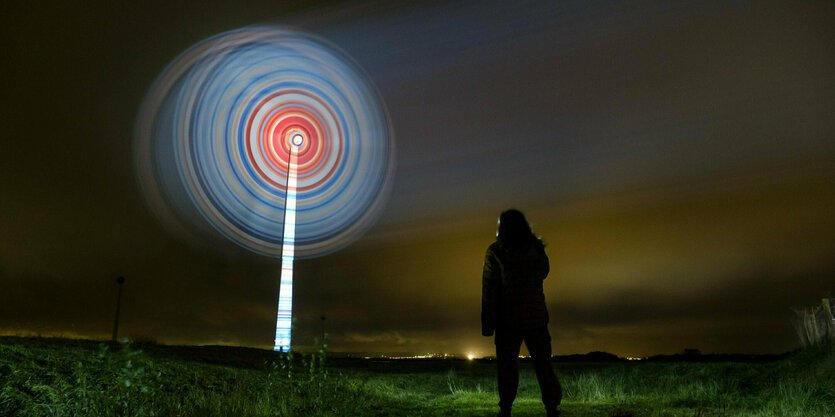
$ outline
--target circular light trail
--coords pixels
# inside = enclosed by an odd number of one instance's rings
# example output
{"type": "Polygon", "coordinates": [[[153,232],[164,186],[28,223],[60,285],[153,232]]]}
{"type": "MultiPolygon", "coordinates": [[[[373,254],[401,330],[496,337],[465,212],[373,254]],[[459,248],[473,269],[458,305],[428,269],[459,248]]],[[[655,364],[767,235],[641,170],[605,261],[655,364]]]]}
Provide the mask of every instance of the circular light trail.
{"type": "Polygon", "coordinates": [[[393,138],[383,102],[361,69],[337,48],[314,36],[283,28],[258,25],[221,34],[194,45],[170,63],[152,86],[141,108],[136,129],[136,160],[141,186],[152,209],[168,230],[201,242],[219,235],[259,254],[281,257],[291,149],[297,158],[296,223],[295,251],[298,257],[305,258],[330,253],[352,242],[375,221],[390,185],[393,169],[393,138]]]}

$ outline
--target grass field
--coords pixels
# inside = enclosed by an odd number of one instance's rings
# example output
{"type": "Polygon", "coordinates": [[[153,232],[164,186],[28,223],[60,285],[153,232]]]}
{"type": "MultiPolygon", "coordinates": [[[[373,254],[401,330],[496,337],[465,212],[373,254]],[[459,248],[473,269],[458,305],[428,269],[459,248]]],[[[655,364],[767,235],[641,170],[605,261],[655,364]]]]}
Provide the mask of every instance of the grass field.
{"type": "MultiPolygon", "coordinates": [[[[267,351],[245,348],[110,344],[77,340],[0,337],[0,416],[493,416],[496,412],[495,364],[491,361],[437,360],[402,360],[325,359],[323,354],[288,356],[267,351]]],[[[661,362],[559,363],[555,364],[564,389],[562,416],[835,416],[835,348],[831,345],[798,351],[780,360],[761,362],[661,362]]],[[[514,416],[544,416],[531,364],[523,362],[519,394],[514,407],[514,416]]]]}

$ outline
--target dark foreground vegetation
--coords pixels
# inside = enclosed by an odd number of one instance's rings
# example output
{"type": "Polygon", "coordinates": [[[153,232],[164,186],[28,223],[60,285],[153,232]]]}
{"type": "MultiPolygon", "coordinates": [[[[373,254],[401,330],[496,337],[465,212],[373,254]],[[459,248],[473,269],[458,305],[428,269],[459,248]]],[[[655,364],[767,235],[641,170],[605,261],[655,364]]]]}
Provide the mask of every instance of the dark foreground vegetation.
{"type": "MultiPolygon", "coordinates": [[[[185,347],[152,345],[108,344],[76,340],[0,337],[0,416],[493,416],[497,409],[494,362],[486,360],[399,360],[325,359],[324,351],[313,355],[285,355],[256,349],[221,347],[185,347]]],[[[555,365],[564,388],[563,416],[835,416],[835,348],[830,344],[800,350],[787,356],[755,361],[615,361],[593,362],[558,361],[555,365]]],[[[514,416],[544,416],[531,364],[523,362],[520,390],[514,410],[514,416]]]]}

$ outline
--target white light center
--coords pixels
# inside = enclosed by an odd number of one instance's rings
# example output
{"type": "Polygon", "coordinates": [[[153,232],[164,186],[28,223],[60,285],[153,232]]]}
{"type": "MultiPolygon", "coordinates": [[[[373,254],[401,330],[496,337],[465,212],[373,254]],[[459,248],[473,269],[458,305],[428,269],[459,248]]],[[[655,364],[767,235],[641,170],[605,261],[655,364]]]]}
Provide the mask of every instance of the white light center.
{"type": "Polygon", "coordinates": [[[294,134],[291,138],[291,142],[294,146],[299,147],[303,144],[304,140],[304,138],[302,134],[294,134]]]}

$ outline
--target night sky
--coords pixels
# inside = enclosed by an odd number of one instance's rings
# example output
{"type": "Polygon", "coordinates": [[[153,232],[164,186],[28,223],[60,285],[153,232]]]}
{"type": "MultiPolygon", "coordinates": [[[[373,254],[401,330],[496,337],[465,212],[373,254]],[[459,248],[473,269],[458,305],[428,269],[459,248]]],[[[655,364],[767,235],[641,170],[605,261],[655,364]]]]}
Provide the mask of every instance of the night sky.
{"type": "Polygon", "coordinates": [[[378,222],[359,240],[337,253],[296,263],[294,345],[303,348],[320,334],[322,314],[335,352],[492,353],[493,339],[480,336],[481,273],[485,249],[494,240],[497,214],[511,206],[524,211],[545,243],[552,267],[545,285],[555,354],[601,351],[637,357],[694,348],[707,352],[779,353],[797,347],[792,307],[812,306],[835,288],[835,2],[522,2],[321,4],[268,1],[135,2],[132,6],[110,1],[3,7],[2,112],[3,132],[0,151],[0,333],[109,339],[119,275],[125,275],[121,335],[173,344],[229,344],[270,348],[273,340],[280,263],[239,250],[207,250],[190,246],[165,230],[145,205],[134,170],[133,129],[142,97],[165,65],[193,43],[221,32],[262,22],[305,29],[338,45],[364,68],[387,104],[396,138],[396,170],[391,194],[378,222]]]}

